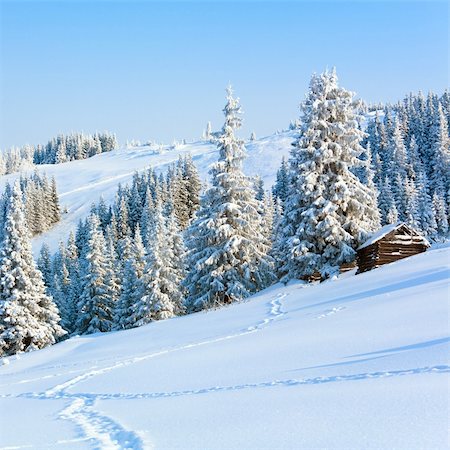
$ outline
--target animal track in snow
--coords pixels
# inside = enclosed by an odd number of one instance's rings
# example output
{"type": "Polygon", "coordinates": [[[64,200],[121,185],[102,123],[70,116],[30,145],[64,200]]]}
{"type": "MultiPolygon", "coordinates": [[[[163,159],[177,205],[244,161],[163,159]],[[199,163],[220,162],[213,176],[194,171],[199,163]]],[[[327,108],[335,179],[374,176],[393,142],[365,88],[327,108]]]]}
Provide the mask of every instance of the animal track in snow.
{"type": "Polygon", "coordinates": [[[334,314],[345,309],[346,309],[346,307],[340,306],[338,307],[334,307],[331,309],[326,310],[321,314],[316,317],[317,319],[321,319],[334,314]]]}

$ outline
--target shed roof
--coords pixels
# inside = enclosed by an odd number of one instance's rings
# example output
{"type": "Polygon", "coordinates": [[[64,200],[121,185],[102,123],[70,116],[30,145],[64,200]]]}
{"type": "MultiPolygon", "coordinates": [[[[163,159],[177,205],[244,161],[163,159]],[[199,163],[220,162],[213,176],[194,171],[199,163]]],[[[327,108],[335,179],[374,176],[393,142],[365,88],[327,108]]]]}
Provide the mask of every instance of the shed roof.
{"type": "Polygon", "coordinates": [[[356,250],[362,249],[371,245],[383,238],[390,233],[402,227],[405,227],[411,232],[417,236],[419,236],[422,238],[425,245],[430,246],[430,244],[426,238],[421,235],[415,230],[403,222],[398,222],[400,223],[386,225],[381,228],[376,232],[363,244],[356,250]]]}

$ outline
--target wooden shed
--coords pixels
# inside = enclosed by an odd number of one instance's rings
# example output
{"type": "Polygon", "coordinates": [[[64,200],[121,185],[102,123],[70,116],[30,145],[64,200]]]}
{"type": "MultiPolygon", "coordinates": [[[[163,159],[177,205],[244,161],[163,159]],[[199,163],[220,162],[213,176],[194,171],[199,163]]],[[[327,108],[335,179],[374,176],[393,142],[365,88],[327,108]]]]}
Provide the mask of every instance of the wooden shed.
{"type": "Polygon", "coordinates": [[[418,232],[404,223],[385,225],[368,240],[357,249],[357,256],[358,274],[386,264],[411,256],[424,252],[430,247],[430,243],[418,232]]]}

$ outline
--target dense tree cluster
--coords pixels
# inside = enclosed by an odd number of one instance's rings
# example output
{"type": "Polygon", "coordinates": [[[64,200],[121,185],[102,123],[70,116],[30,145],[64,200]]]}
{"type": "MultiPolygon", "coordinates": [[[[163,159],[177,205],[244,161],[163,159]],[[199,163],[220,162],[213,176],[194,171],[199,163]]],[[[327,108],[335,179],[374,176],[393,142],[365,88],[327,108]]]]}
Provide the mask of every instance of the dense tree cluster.
{"type": "Polygon", "coordinates": [[[45,146],[39,145],[35,147],[28,145],[21,148],[12,148],[6,151],[0,153],[0,175],[8,174],[29,168],[36,164],[56,164],[74,160],[85,159],[98,154],[111,151],[118,147],[116,136],[107,132],[90,135],[86,135],[82,133],[75,133],[68,135],[60,135],[50,140],[45,146]]]}
{"type": "Polygon", "coordinates": [[[450,108],[449,93],[447,92],[441,97],[431,93],[425,98],[421,93],[409,96],[402,102],[375,112],[375,116],[368,121],[366,138],[364,142],[366,149],[366,160],[373,173],[373,181],[379,193],[379,205],[382,224],[391,223],[398,220],[406,222],[429,237],[434,238],[446,237],[449,229],[448,221],[450,210],[450,143],[449,132],[450,108]]]}
{"type": "Polygon", "coordinates": [[[75,235],[70,235],[67,244],[61,243],[58,252],[52,257],[46,244],[42,247],[38,261],[49,293],[53,297],[61,312],[64,328],[71,333],[92,333],[133,327],[184,313],[185,309],[184,301],[185,291],[182,285],[186,270],[184,242],[182,232],[189,224],[198,208],[201,183],[196,169],[190,156],[185,156],[169,167],[166,175],[158,175],[151,168],[142,173],[136,173],[130,186],[119,186],[114,203],[108,207],[102,198],[98,204],[92,205],[90,216],[79,223],[75,235]]]}
{"type": "MultiPolygon", "coordinates": [[[[30,234],[34,236],[48,230],[56,223],[60,220],[61,215],[59,201],[55,179],[49,180],[45,174],[42,175],[36,171],[32,176],[21,176],[19,180],[19,185],[23,196],[25,220],[30,234]]],[[[7,215],[8,204],[13,190],[8,183],[0,199],[0,240],[3,233],[7,215]]]]}

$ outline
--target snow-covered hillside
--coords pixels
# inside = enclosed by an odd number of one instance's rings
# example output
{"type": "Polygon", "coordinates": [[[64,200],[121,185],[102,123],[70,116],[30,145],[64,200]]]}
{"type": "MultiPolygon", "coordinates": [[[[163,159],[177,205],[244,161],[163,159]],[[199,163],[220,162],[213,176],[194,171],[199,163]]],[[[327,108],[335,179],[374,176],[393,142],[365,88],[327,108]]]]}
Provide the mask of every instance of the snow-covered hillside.
{"type": "Polygon", "coordinates": [[[449,330],[448,326],[449,300],[450,247],[446,246],[357,276],[348,274],[342,279],[307,287],[299,282],[284,286],[278,284],[252,297],[248,301],[219,310],[158,322],[133,330],[74,338],[46,349],[8,359],[9,363],[0,367],[1,399],[0,445],[4,448],[201,449],[274,449],[287,448],[392,449],[448,449],[449,330]]]}
{"type": "MultiPolygon", "coordinates": [[[[158,170],[165,170],[170,163],[177,161],[179,155],[191,154],[203,180],[207,181],[209,167],[219,158],[216,145],[202,141],[184,145],[180,145],[175,149],[170,146],[163,147],[161,153],[159,147],[144,146],[118,150],[98,155],[88,159],[73,161],[67,163],[54,165],[40,165],[36,168],[50,177],[55,176],[62,208],[67,208],[68,213],[63,215],[62,221],[48,232],[36,237],[33,241],[33,248],[36,255],[43,242],[47,242],[52,251],[56,250],[59,240],[66,240],[70,231],[74,229],[79,219],[84,218],[88,215],[92,203],[98,201],[101,194],[108,203],[112,201],[119,183],[126,183],[130,181],[134,172],[144,170],[150,166],[158,170]]],[[[277,170],[281,162],[282,156],[288,156],[295,132],[284,132],[247,143],[246,147],[248,156],[244,164],[245,173],[252,176],[257,175],[261,176],[266,187],[270,187],[274,182],[277,170]]],[[[7,182],[12,183],[19,174],[11,174],[0,178],[0,190],[3,190],[7,182]]]]}

